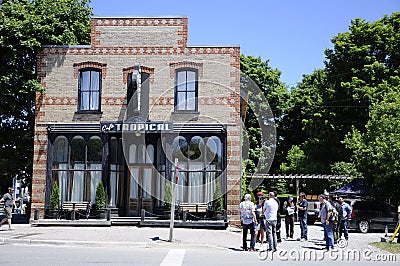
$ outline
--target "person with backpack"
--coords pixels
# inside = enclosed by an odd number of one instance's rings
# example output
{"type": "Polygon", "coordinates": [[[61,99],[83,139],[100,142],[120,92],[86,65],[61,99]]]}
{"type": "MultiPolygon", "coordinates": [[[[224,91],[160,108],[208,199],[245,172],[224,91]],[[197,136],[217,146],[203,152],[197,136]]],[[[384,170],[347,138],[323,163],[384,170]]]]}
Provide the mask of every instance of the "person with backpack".
{"type": "Polygon", "coordinates": [[[326,195],[322,194],[320,195],[319,196],[319,200],[321,204],[320,211],[320,217],[321,221],[324,231],[324,238],[326,242],[326,247],[325,247],[327,251],[332,250],[334,250],[334,241],[332,216],[335,216],[334,211],[335,213],[334,208],[329,202],[326,195]]]}
{"type": "Polygon", "coordinates": [[[332,217],[331,218],[333,230],[334,238],[334,243],[337,244],[338,239],[339,239],[340,225],[340,219],[339,217],[343,216],[343,211],[342,207],[336,200],[336,195],[328,195],[329,203],[330,203],[334,209],[332,213],[332,217]]]}

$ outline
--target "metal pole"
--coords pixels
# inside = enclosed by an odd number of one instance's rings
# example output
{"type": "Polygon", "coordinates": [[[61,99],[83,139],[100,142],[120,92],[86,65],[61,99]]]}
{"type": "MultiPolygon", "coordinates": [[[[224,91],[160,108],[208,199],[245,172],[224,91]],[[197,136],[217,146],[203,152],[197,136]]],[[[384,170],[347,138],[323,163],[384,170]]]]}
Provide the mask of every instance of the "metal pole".
{"type": "Polygon", "coordinates": [[[179,177],[178,168],[178,158],[175,158],[175,180],[172,181],[172,195],[171,210],[170,225],[169,238],[169,242],[172,242],[173,240],[173,233],[174,221],[175,213],[176,191],[176,184],[179,177]]]}

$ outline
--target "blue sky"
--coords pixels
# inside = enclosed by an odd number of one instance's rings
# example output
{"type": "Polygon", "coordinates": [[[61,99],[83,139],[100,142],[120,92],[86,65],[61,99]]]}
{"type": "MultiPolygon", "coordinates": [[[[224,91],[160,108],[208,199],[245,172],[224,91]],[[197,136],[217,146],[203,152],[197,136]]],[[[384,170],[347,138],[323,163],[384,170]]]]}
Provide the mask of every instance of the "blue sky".
{"type": "Polygon", "coordinates": [[[276,68],[282,71],[281,80],[289,86],[293,86],[302,79],[302,74],[310,74],[316,69],[323,68],[324,52],[325,48],[332,48],[331,38],[341,32],[347,31],[351,20],[355,18],[362,18],[370,22],[380,19],[385,15],[400,11],[400,0],[337,0],[333,1],[315,0],[249,0],[243,1],[213,0],[190,1],[178,0],[149,0],[145,1],[125,0],[92,0],[91,5],[95,16],[166,16],[171,15],[189,17],[189,45],[216,45],[237,44],[241,46],[241,54],[259,56],[264,60],[269,60],[271,67],[276,68]]]}

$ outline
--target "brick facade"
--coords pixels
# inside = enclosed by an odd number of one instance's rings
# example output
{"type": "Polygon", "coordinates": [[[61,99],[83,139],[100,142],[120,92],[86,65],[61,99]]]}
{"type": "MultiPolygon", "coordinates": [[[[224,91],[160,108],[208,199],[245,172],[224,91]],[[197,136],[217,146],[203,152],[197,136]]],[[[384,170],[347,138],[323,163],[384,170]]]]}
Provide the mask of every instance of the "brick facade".
{"type": "Polygon", "coordinates": [[[45,206],[47,174],[47,149],[48,143],[47,126],[53,124],[80,123],[82,119],[88,124],[98,124],[105,121],[121,121],[121,114],[127,105],[126,92],[127,74],[132,73],[134,64],[140,64],[142,72],[150,74],[149,117],[150,121],[174,121],[174,71],[178,68],[193,68],[198,70],[198,115],[196,119],[186,123],[217,123],[225,125],[227,132],[227,179],[228,189],[227,200],[229,221],[237,220],[237,209],[240,199],[241,147],[240,102],[240,48],[236,46],[187,46],[188,22],[187,18],[172,18],[92,18],[91,45],[69,46],[46,46],[38,56],[38,79],[46,89],[45,93],[37,95],[36,107],[34,159],[32,194],[32,209],[40,209],[42,216],[45,206]],[[100,114],[83,118],[77,115],[78,101],[78,73],[80,69],[89,67],[97,68],[102,70],[101,110],[100,114]]]}

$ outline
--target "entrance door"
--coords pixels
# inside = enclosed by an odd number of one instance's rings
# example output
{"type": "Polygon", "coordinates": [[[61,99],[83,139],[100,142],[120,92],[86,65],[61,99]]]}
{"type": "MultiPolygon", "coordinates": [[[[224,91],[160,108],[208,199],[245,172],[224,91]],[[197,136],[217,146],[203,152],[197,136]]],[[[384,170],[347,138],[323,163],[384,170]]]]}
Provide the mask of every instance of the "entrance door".
{"type": "Polygon", "coordinates": [[[153,176],[154,172],[153,170],[153,166],[130,166],[129,169],[129,174],[128,209],[128,215],[140,215],[142,208],[149,212],[153,212],[153,202],[152,198],[153,186],[153,176]]]}

